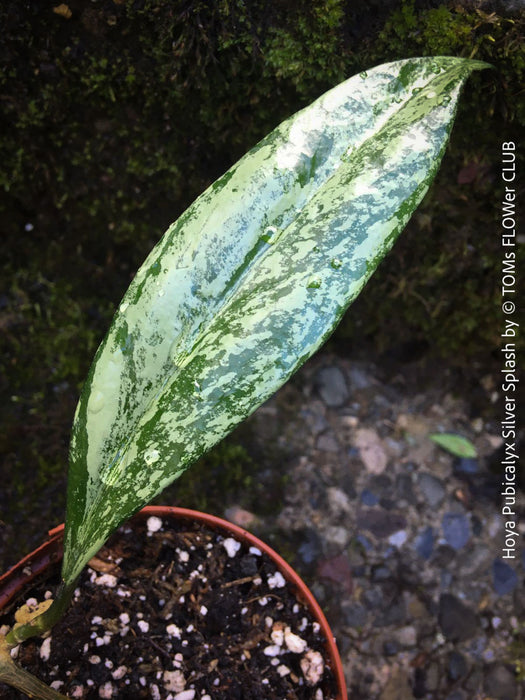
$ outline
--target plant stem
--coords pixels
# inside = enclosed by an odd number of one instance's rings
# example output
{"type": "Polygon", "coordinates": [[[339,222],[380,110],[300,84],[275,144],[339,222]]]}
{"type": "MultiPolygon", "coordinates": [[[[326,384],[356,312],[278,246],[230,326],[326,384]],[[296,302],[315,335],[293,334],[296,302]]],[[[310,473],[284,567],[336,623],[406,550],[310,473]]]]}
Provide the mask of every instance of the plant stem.
{"type": "Polygon", "coordinates": [[[12,659],[9,652],[9,644],[6,643],[5,638],[0,638],[0,681],[9,685],[19,690],[24,693],[30,698],[36,698],[39,700],[67,700],[65,696],[52,689],[27,671],[18,666],[12,659]]]}
{"type": "Polygon", "coordinates": [[[62,583],[52,604],[46,611],[26,623],[16,626],[6,635],[5,640],[9,649],[28,639],[35,636],[41,636],[55,625],[65,612],[71,600],[74,590],[76,581],[69,584],[62,583]]]}

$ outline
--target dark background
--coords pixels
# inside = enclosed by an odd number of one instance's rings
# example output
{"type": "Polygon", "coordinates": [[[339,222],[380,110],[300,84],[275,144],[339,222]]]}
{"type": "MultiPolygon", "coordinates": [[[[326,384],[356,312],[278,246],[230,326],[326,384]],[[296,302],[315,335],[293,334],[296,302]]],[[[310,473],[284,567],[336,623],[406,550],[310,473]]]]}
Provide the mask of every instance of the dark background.
{"type": "MultiPolygon", "coordinates": [[[[376,64],[416,55],[453,55],[488,60],[496,69],[472,75],[463,94],[453,136],[435,184],[392,252],[331,339],[331,350],[354,358],[364,354],[383,364],[418,361],[430,373],[445,362],[456,382],[473,392],[480,391],[479,378],[497,365],[501,316],[499,307],[500,261],[501,141],[520,140],[525,122],[524,71],[524,14],[520,3],[372,2],[333,0],[220,1],[114,0],[55,2],[3,2],[0,11],[0,229],[0,564],[12,563],[63,517],[68,437],[79,390],[95,351],[134,272],[165,229],[203,189],[283,119],[343,79],[376,64]]],[[[220,512],[229,498],[245,491],[258,456],[250,452],[250,436],[242,428],[204,460],[199,484],[184,479],[173,501],[220,512]]]]}

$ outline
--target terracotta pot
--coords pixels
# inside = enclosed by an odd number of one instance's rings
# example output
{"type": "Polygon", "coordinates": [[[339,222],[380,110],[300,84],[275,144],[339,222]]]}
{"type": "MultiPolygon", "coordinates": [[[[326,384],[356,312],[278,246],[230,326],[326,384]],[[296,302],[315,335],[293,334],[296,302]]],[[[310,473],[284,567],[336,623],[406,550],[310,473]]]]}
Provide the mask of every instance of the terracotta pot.
{"type": "MultiPolygon", "coordinates": [[[[148,506],[135,515],[135,519],[146,519],[151,516],[195,520],[215,530],[220,530],[232,535],[237,539],[261,550],[271,559],[291,586],[296,596],[309,610],[311,614],[318,622],[326,639],[326,649],[329,665],[334,675],[338,690],[337,700],[348,700],[345,680],[341,661],[333,635],[326,619],[316,600],[304,582],[285,560],[266,544],[254,535],[234,524],[215,516],[183,508],[164,506],[148,506]]],[[[0,612],[4,609],[23,588],[50,566],[60,561],[62,557],[62,543],[64,526],[60,525],[49,532],[47,540],[39,547],[0,577],[0,612]]]]}

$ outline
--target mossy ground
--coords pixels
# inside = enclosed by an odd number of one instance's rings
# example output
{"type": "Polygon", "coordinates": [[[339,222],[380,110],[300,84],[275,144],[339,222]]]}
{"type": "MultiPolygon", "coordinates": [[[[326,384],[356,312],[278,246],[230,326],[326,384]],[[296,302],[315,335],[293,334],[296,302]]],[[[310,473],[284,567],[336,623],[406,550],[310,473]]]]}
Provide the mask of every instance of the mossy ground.
{"type": "MultiPolygon", "coordinates": [[[[412,344],[456,362],[489,361],[498,349],[500,256],[498,224],[500,141],[517,140],[525,122],[525,100],[522,89],[525,64],[523,15],[503,16],[499,5],[431,2],[352,3],[341,0],[280,0],[274,3],[226,0],[210,3],[197,0],[101,0],[89,3],[73,0],[65,4],[32,1],[2,3],[0,53],[1,256],[0,325],[2,329],[0,358],[2,487],[0,495],[0,517],[8,524],[6,548],[14,526],[26,522],[28,533],[39,532],[62,519],[69,428],[79,390],[95,350],[134,271],[171,221],[211,182],[275,125],[337,82],[372,65],[412,55],[474,56],[492,63],[496,70],[472,76],[464,93],[452,140],[436,183],[396,247],[336,333],[334,345],[353,352],[364,346],[374,352],[403,352],[412,344]]],[[[250,456],[233,441],[210,457],[197,487],[180,485],[187,505],[221,507],[223,488],[258,493],[250,479],[250,456]]]]}

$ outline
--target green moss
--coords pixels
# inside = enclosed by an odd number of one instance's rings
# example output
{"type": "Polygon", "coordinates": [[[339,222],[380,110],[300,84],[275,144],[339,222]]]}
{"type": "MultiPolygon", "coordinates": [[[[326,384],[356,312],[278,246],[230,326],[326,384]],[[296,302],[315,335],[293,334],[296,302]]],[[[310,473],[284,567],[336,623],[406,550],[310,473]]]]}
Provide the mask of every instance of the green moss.
{"type": "Polygon", "coordinates": [[[254,449],[255,442],[250,430],[244,426],[223,441],[192,466],[156,500],[160,503],[169,503],[223,516],[226,508],[233,505],[238,505],[259,515],[272,515],[278,512],[283,503],[283,494],[286,478],[280,471],[273,468],[279,462],[275,460],[269,469],[263,466],[270,463],[270,453],[275,458],[274,447],[264,457],[256,456],[254,449]]]}
{"type": "MultiPolygon", "coordinates": [[[[334,0],[280,0],[276,2],[140,0],[100,3],[69,2],[72,19],[62,18],[47,4],[6,1],[0,8],[1,111],[0,116],[0,213],[3,221],[0,241],[0,390],[0,447],[6,476],[0,496],[1,511],[14,518],[14,495],[24,494],[30,511],[44,482],[51,494],[62,493],[66,469],[68,436],[78,392],[94,352],[131,277],[158,238],[192,200],[273,127],[335,83],[374,64],[408,56],[444,53],[481,58],[496,67],[470,78],[458,114],[452,140],[434,188],[335,336],[347,347],[367,342],[377,351],[411,339],[426,342],[431,351],[457,363],[481,356],[485,363],[498,346],[500,259],[497,210],[501,189],[498,171],[500,138],[518,141],[525,119],[523,13],[510,17],[444,3],[430,9],[424,0],[402,3],[391,12],[389,3],[334,0]]],[[[260,494],[280,486],[255,482],[261,461],[236,452],[237,437],[201,467],[210,503],[222,501],[222,490],[260,494]]],[[[198,505],[189,477],[175,486],[183,498],[198,505]]],[[[55,523],[62,518],[61,496],[53,496],[55,523]]]]}

